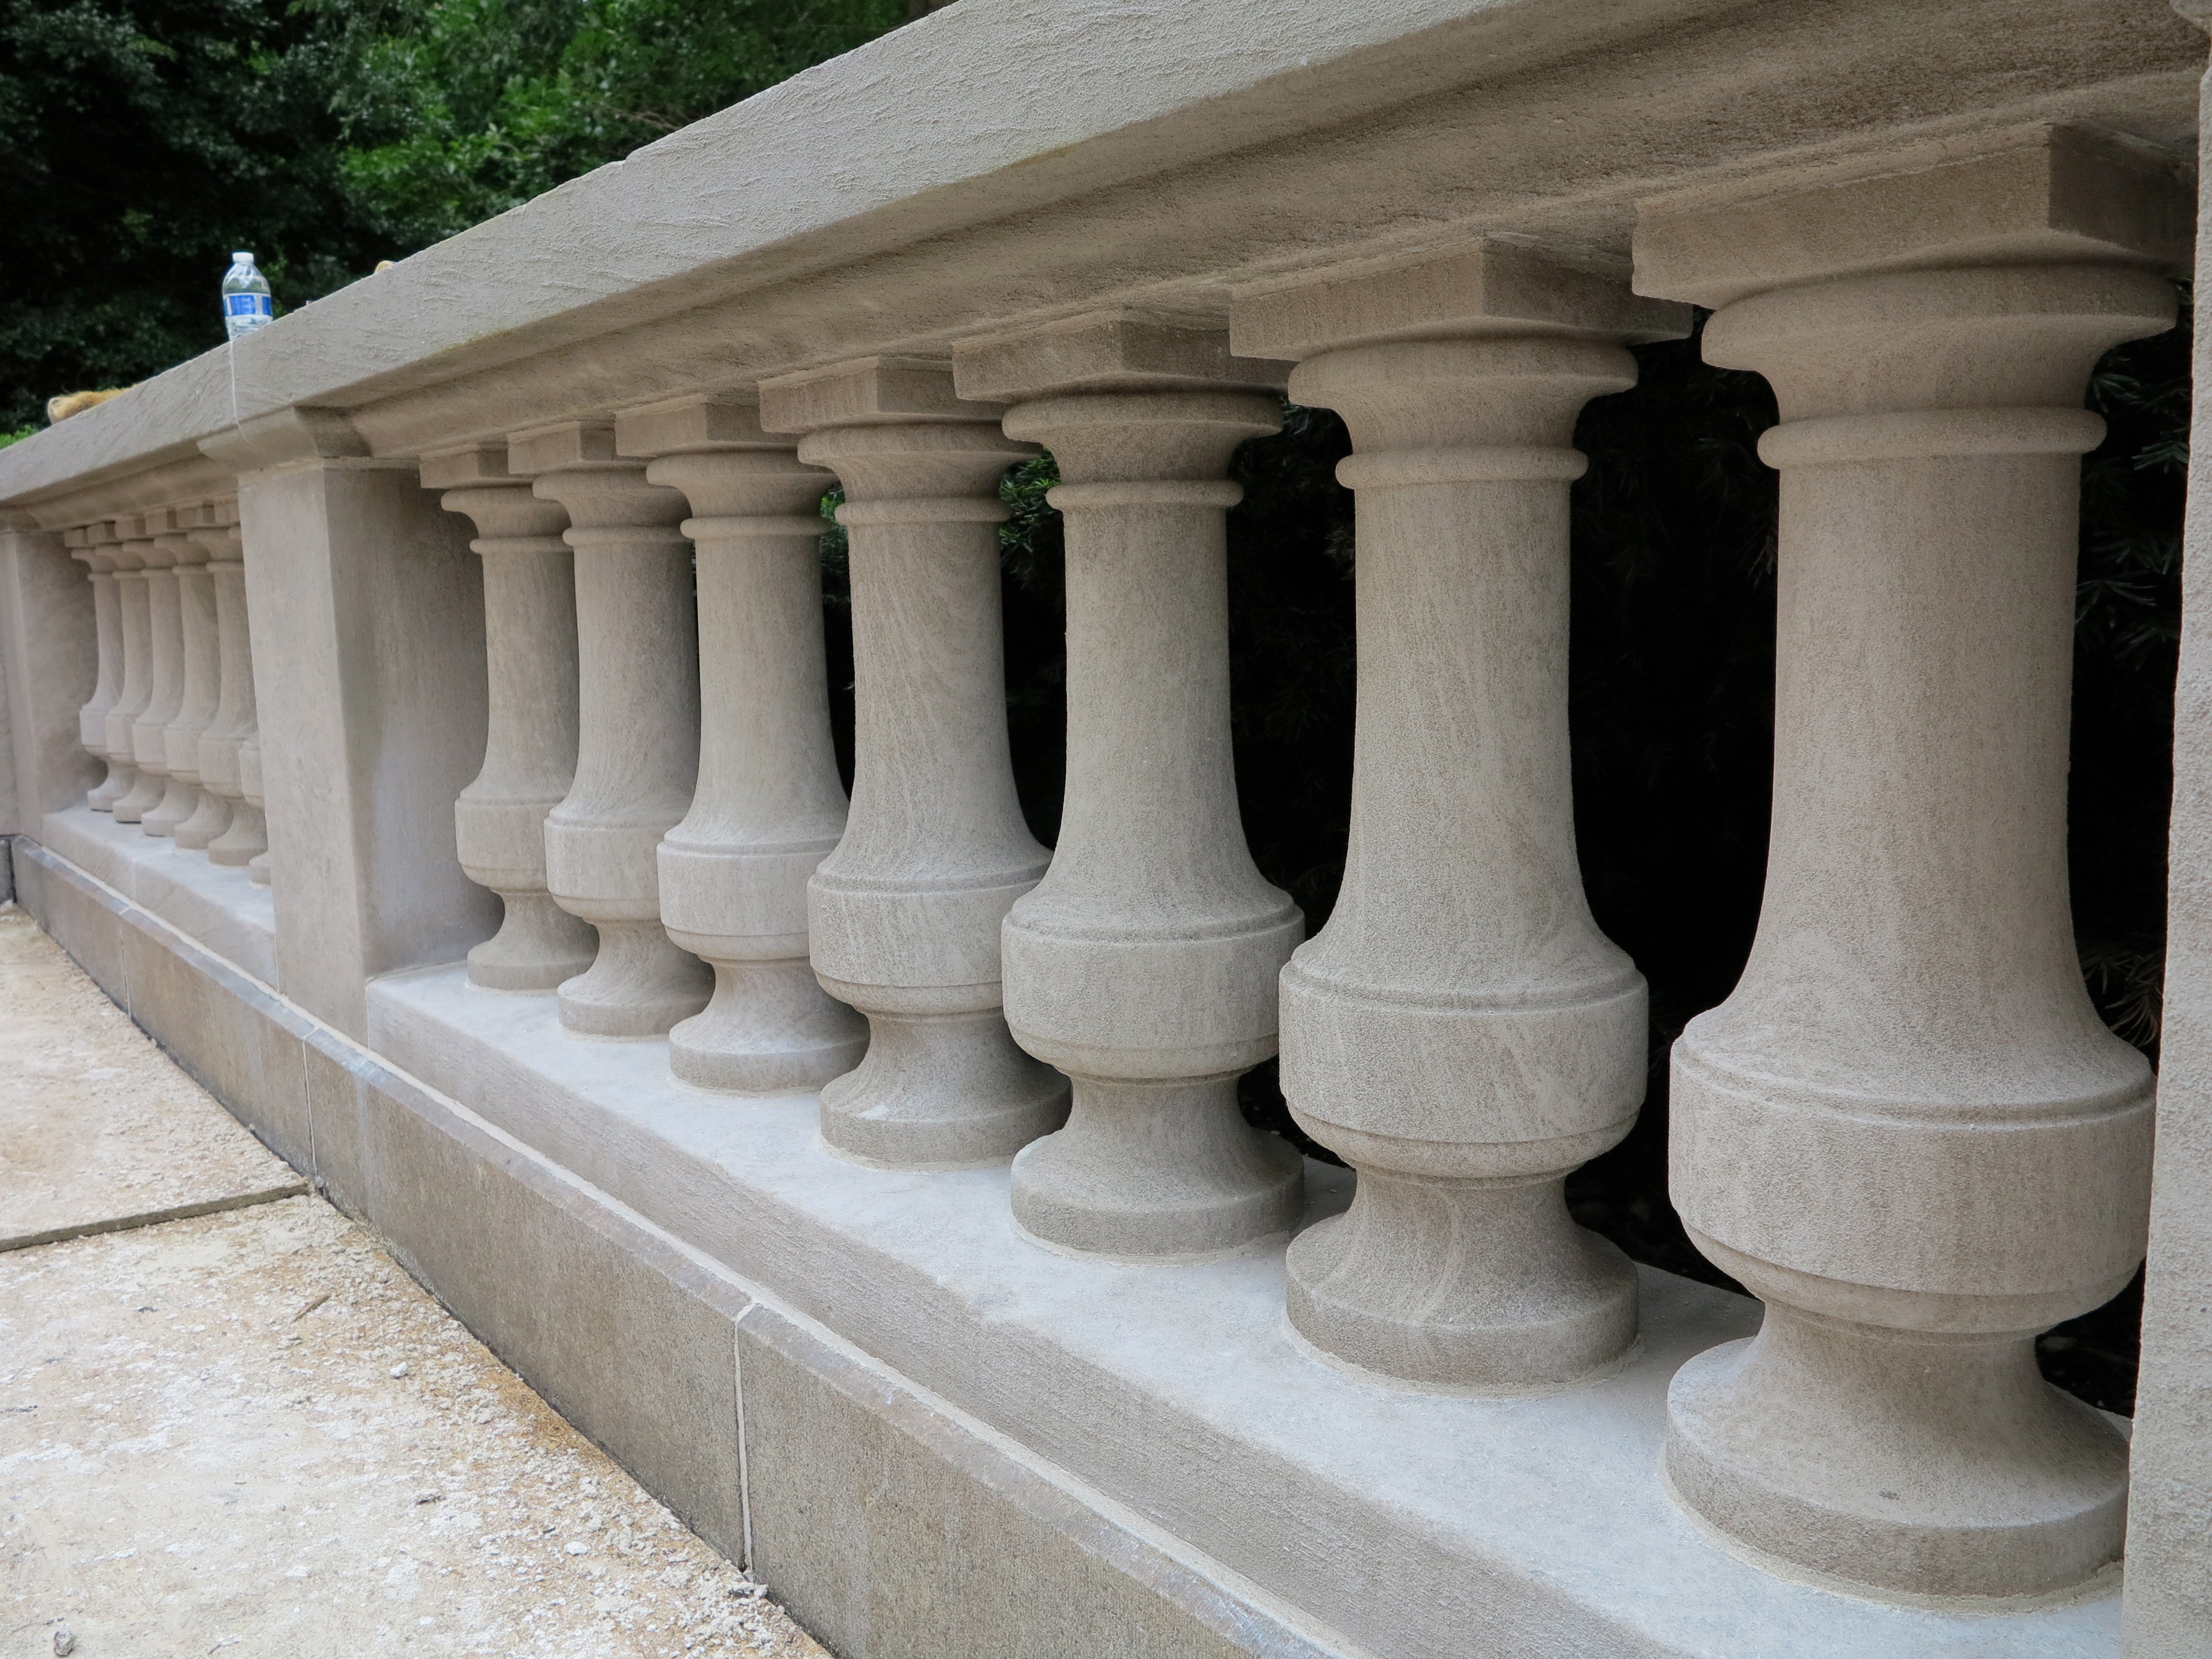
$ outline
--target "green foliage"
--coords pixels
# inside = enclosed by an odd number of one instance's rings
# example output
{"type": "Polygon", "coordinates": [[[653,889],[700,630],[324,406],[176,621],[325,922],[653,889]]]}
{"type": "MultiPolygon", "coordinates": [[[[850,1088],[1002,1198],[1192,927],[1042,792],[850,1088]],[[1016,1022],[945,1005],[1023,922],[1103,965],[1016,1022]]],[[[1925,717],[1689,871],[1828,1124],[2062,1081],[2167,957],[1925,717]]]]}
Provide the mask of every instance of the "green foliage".
{"type": "Polygon", "coordinates": [[[2189,437],[2191,315],[2184,288],[2181,325],[2167,334],[2122,346],[2106,356],[2093,375],[2088,404],[2107,422],[2106,441],[2085,460],[2082,478],[2083,519],[2075,633],[2073,766],[2069,780],[2069,866],[2078,937],[2091,991],[2112,1026],[2155,1059],[2162,1013],[2166,829],[2172,787],[2171,744],[2181,622],[2181,530],[2189,437]]]}
{"type": "Polygon", "coordinates": [[[141,380],[223,340],[217,289],[233,249],[252,249],[270,281],[280,314],[368,273],[380,258],[400,258],[887,30],[907,18],[906,0],[0,0],[0,272],[15,301],[0,319],[0,431],[39,422],[48,396],[141,380]]]}
{"type": "MultiPolygon", "coordinates": [[[[2093,375],[2088,404],[2107,421],[2107,438],[2084,462],[2069,803],[2069,862],[2075,927],[2088,989],[2112,1028],[2156,1060],[2162,1021],[2167,827],[2172,789],[2172,741],[2181,620],[2181,532],[2189,441],[2191,314],[2185,286],[2180,326],[2166,334],[2115,349],[2093,375]]],[[[2141,1274],[2113,1302],[2039,1339],[2038,1352],[2045,1376],[2106,1409],[2131,1412],[2141,1317],[2141,1274]]]]}
{"type": "Polygon", "coordinates": [[[10,162],[0,173],[0,271],[12,301],[0,319],[0,430],[42,421],[44,398],[58,392],[132,383],[222,340],[218,285],[234,248],[254,249],[281,304],[298,305],[362,270],[369,251],[339,183],[330,66],[308,19],[289,12],[281,0],[0,0],[0,146],[10,162]]]}
{"type": "Polygon", "coordinates": [[[452,234],[884,33],[906,19],[904,0],[726,0],[702,5],[683,0],[307,0],[345,64],[337,83],[337,107],[346,138],[342,172],[351,201],[384,235],[410,248],[452,234]]]}

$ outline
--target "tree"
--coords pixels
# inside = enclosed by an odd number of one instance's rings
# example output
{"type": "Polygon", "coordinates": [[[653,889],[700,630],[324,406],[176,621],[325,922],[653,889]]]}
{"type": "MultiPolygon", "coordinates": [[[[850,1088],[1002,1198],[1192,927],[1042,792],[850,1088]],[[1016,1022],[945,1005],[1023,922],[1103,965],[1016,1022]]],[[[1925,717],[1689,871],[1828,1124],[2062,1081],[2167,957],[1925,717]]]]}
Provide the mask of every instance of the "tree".
{"type": "Polygon", "coordinates": [[[349,202],[395,244],[415,247],[453,234],[905,22],[906,0],[727,0],[704,5],[678,0],[312,0],[344,64],[337,104],[347,144],[341,165],[349,202]]]}
{"type": "Polygon", "coordinates": [[[0,430],[15,430],[40,419],[45,398],[58,392],[131,383],[221,342],[218,285],[233,249],[254,249],[281,301],[298,305],[367,269],[374,247],[341,185],[331,74],[336,60],[317,40],[313,19],[289,13],[279,0],[0,0],[0,144],[10,163],[0,174],[0,274],[15,301],[0,323],[0,430]]]}
{"type": "Polygon", "coordinates": [[[234,249],[254,251],[282,313],[367,274],[380,258],[402,257],[905,22],[909,0],[0,0],[0,143],[12,163],[0,176],[0,272],[17,301],[0,326],[0,433],[33,426],[49,395],[137,381],[222,342],[218,283],[234,249]]]}

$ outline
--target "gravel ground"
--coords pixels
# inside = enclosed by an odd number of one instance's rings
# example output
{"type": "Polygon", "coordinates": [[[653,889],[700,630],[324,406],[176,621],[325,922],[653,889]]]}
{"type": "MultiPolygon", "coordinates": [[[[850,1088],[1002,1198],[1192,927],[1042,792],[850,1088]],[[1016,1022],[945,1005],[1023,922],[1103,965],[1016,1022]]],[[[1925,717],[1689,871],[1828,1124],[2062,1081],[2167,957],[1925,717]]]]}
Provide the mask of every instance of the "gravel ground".
{"type": "Polygon", "coordinates": [[[94,1225],[195,1202],[205,1203],[298,1184],[296,1174],[260,1145],[135,1027],[125,1014],[18,908],[0,904],[0,1247],[59,1227],[94,1225]]]}
{"type": "MultiPolygon", "coordinates": [[[[548,1407],[384,1254],[373,1237],[319,1198],[301,1195],[202,1217],[0,1252],[0,1659],[70,1652],[82,1659],[326,1659],[477,1654],[507,1659],[826,1658],[780,1608],[548,1407]]],[[[0,1044],[0,1097],[40,1092],[66,1108],[51,1079],[114,1067],[111,1092],[146,1086],[149,1114],[189,1113],[195,1090],[133,1026],[101,1019],[55,1034],[70,1057],[43,1070],[38,1043],[0,1044]]],[[[12,1021],[21,991],[19,975],[0,983],[12,1021]]],[[[197,1118],[181,1144],[206,1151],[197,1118]]],[[[29,945],[9,930],[9,963],[29,945]]]]}

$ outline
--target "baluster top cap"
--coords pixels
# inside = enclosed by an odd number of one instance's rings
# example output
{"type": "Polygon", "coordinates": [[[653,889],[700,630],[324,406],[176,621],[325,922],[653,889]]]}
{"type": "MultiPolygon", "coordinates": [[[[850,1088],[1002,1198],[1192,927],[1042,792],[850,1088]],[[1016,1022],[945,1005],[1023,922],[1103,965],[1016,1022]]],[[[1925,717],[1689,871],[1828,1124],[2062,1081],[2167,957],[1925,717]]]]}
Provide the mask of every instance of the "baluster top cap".
{"type": "Polygon", "coordinates": [[[617,414],[615,423],[617,452],[625,456],[649,459],[674,454],[712,453],[734,450],[788,451],[795,447],[794,436],[765,429],[757,402],[739,392],[696,393],[617,414]]]}
{"type": "Polygon", "coordinates": [[[2040,125],[1916,147],[1814,173],[1802,173],[1640,204],[1635,240],[1635,289],[1717,308],[1754,294],[1872,273],[2028,264],[2084,264],[2130,265],[2179,275],[2190,267],[2194,233],[2191,195],[2172,167],[2127,142],[2080,128],[2040,125]]]}
{"type": "Polygon", "coordinates": [[[1487,240],[1470,247],[1329,270],[1241,291],[1231,304],[1231,339],[1237,351],[1298,360],[1346,346],[1534,333],[1635,341],[1680,338],[1688,334],[1691,319],[1686,307],[1640,297],[1621,278],[1577,267],[1523,246],[1487,240]]]}
{"type": "Polygon", "coordinates": [[[616,452],[614,422],[607,421],[561,422],[510,434],[507,444],[507,469],[511,475],[525,478],[572,468],[629,464],[616,452]]]}
{"type": "Polygon", "coordinates": [[[514,441],[486,441],[428,452],[421,456],[418,465],[421,483],[425,489],[443,490],[468,486],[482,487],[504,485],[527,489],[530,477],[516,472],[510,465],[510,446],[514,441]]]}
{"type": "Polygon", "coordinates": [[[763,380],[760,384],[760,421],[768,432],[802,434],[835,426],[969,422],[996,425],[1005,413],[1004,404],[963,400],[957,389],[951,366],[944,361],[878,356],[763,380]]]}
{"type": "Polygon", "coordinates": [[[1235,356],[1227,331],[1209,322],[1128,310],[1088,313],[1023,331],[963,341],[953,348],[956,387],[963,397],[1009,402],[1049,394],[1086,392],[1195,390],[1279,391],[1288,377],[1288,362],[1235,356]]]}

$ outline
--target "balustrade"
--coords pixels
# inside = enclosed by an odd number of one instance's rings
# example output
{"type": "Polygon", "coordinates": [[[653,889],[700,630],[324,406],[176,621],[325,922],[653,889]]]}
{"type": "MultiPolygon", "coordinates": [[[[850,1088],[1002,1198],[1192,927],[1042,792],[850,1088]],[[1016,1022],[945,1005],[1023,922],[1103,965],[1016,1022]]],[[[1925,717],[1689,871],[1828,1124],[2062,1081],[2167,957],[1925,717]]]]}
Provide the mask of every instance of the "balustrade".
{"type": "Polygon", "coordinates": [[[1289,383],[1294,401],[1340,411],[1355,445],[1337,476],[1356,493],[1358,681],[1352,820],[1343,887],[1328,925],[1282,972],[1282,1087],[1296,1121],[1359,1171],[1352,1209],[1301,1234],[1288,1261],[1289,1316],[1299,1333],[1337,1357],[1414,1381],[1508,1392],[1559,1386],[1616,1360],[1637,1333],[1636,1275],[1619,1249],[1569,1220],[1564,1177],[1626,1133],[1644,1096],[1646,1009],[1643,977],[1594,924],[1583,893],[1573,829],[1567,721],[1568,492],[1585,465],[1569,441],[1584,401],[1632,385],[1637,368],[1620,342],[1684,332],[1681,309],[1633,297],[1620,283],[1496,246],[1343,279],[1325,277],[1241,300],[1232,322],[1239,349],[1301,360],[1289,383]]]}
{"type": "Polygon", "coordinates": [[[1067,773],[1060,838],[1043,879],[1013,903],[1002,930],[1007,1022],[1021,1047],[1071,1077],[1073,1099],[1066,1126],[1024,1148],[1013,1164],[1012,1212],[1030,1234],[1062,1248],[1141,1259],[1208,1255],[1290,1227],[1304,1200],[1304,1160],[1280,1139],[1253,1132],[1237,1106],[1237,1079],[1276,1050],[1276,975],[1304,931],[1302,913],[1254,867],[1241,827],[1230,739],[1225,514],[1243,491],[1222,475],[1237,445],[1279,428],[1280,364],[1232,359],[1224,334],[1119,313],[963,347],[955,360],[963,395],[1011,404],[1005,431],[1050,449],[1062,480],[1048,496],[1064,515],[1067,623],[1067,773]]]}
{"type": "Polygon", "coordinates": [[[94,533],[101,526],[79,526],[67,532],[64,538],[72,556],[86,564],[94,592],[97,675],[94,693],[80,709],[80,735],[85,750],[106,765],[106,777],[88,793],[88,805],[94,811],[109,811],[125,790],[117,763],[106,744],[106,715],[119,699],[123,672],[122,622],[119,592],[112,559],[94,533]]]}
{"type": "MultiPolygon", "coordinates": [[[[2129,1490],[2127,1431],[2039,1377],[2036,1336],[2121,1291],[2144,1255],[2154,1079],[2085,993],[2069,919],[2066,808],[2081,459],[2104,434],[2082,397],[2100,353],[2171,326],[2186,217],[2175,182],[2130,147],[2047,127],[1949,137],[1924,151],[1652,198],[1638,208],[1632,262],[1520,238],[1360,245],[1358,263],[1313,270],[1279,248],[1183,282],[1097,286],[1179,309],[1095,309],[1072,288],[998,323],[943,305],[883,331],[948,358],[872,356],[634,407],[604,363],[596,417],[457,441],[574,389],[468,404],[427,373],[405,405],[260,410],[107,499],[193,504],[79,525],[64,540],[92,582],[92,635],[18,746],[46,768],[34,826],[87,846],[68,712],[99,655],[76,729],[108,769],[88,805],[267,884],[271,872],[240,503],[197,494],[233,476],[257,535],[314,555],[253,554],[257,602],[294,628],[263,636],[287,929],[185,878],[211,950],[243,938],[313,1018],[424,1077],[479,1037],[510,1080],[554,1071],[512,1032],[666,1042],[676,1079],[725,1093],[819,1095],[821,1140],[840,1158],[896,1171],[1005,1164],[1012,1222],[1048,1250],[1146,1264],[1255,1255],[1186,1275],[1048,1263],[1056,1279],[1243,1297],[1233,1352],[1297,1407],[1364,1400],[1478,1440],[1496,1413],[1433,1397],[1589,1392],[1530,1408],[1530,1432],[1589,1455],[1638,1444],[1638,1528],[1865,1598],[2064,1610],[2120,1558],[2129,1490]],[[1568,690],[1573,433],[1589,403],[1636,385],[1634,346],[1684,338],[1697,306],[1709,363],[1766,377],[1780,414],[1758,452],[1779,474],[1772,818],[1757,940],[1733,994],[1684,1028],[1669,1056],[1669,1190],[1693,1245],[1765,1304],[1756,1334],[1695,1354],[1659,1389],[1667,1357],[1751,1324],[1741,1300],[1678,1282],[1639,1310],[1639,1268],[1569,1214],[1566,1182],[1634,1127],[1650,1075],[1646,983],[1591,914],[1576,843],[1568,690]],[[1238,447],[1279,430],[1284,394],[1344,418],[1356,534],[1356,730],[1342,890],[1319,933],[1257,868],[1243,829],[1232,746],[1227,541],[1238,447]],[[1066,549],[1066,791],[1049,854],[1024,821],[1008,744],[999,540],[1006,471],[1049,452],[1066,549]],[[1357,1176],[1348,1209],[1303,1229],[1309,1164],[1239,1109],[1239,1081],[1277,1053],[1290,1114],[1357,1176]],[[850,585],[855,749],[849,801],[831,735],[819,503],[836,489],[850,585]],[[446,855],[446,799],[460,870],[505,907],[497,933],[467,950],[470,983],[554,1004],[443,1003],[459,950],[491,923],[446,855]],[[476,775],[473,568],[405,469],[415,467],[481,559],[487,728],[476,775]],[[339,953],[292,901],[362,889],[339,953]],[[1260,1244],[1283,1242],[1285,1337],[1260,1244]]],[[[46,522],[91,512],[67,481],[41,481],[1,550],[47,617],[82,615],[46,522]]],[[[1350,1492],[1376,1560],[1431,1495],[1356,1490],[1359,1439],[1316,1450],[1299,1490],[1350,1492]]],[[[810,1250],[966,1273],[879,1231],[809,1215],[810,1250]]],[[[963,1202],[991,1179],[884,1180],[846,1169],[823,1191],[963,1202]]],[[[1218,1397],[1186,1419],[1201,1450],[1260,1443],[1251,1400],[1218,1397]]],[[[1018,1284],[1006,1317],[1070,1353],[1097,1335],[1018,1284]]],[[[1434,1559],[1510,1562],[1498,1531],[1468,1531],[1434,1559]]],[[[798,1149],[775,1149],[776,1204],[809,1205],[798,1149]]],[[[641,377],[627,396],[711,383],[714,366],[641,377]]],[[[720,1157],[656,1122],[651,1158],[720,1157]]],[[[723,1100],[702,1109],[752,1134],[778,1117],[723,1100]]],[[[179,867],[139,844],[149,893],[179,867]]],[[[1654,1620],[1638,1650],[1690,1650],[1654,1620]]],[[[1121,1352],[1119,1381],[1173,1387],[1121,1352]]]]}
{"type": "Polygon", "coordinates": [[[137,723],[149,708],[155,687],[155,652],[148,556],[153,550],[151,540],[140,536],[141,520],[118,518],[110,522],[121,595],[125,672],[121,692],[106,716],[108,749],[125,774],[124,791],[112,800],[110,807],[116,822],[135,823],[161,799],[160,781],[141,772],[134,736],[137,723]]]}
{"type": "Polygon", "coordinates": [[[1766,375],[1782,415],[1759,451],[1781,473],[1774,800],[1765,899],[1749,964],[1728,1000],[1691,1022],[1673,1050],[1671,1191],[1695,1243],[1767,1304],[1759,1335],[1691,1360],[1674,1379],[1665,1467],[1683,1503],[1770,1556],[1892,1591],[2002,1596],[2078,1583],[2119,1554],[2126,1493],[2126,1440],[2102,1415],[2040,1380],[2033,1337],[2119,1291],[2143,1255],[2153,1082],[2142,1056],[2105,1029],[2085,993],[2069,923],[2065,805],[2080,462],[2104,427],[2081,406],[2088,370],[2106,348],[2170,326],[2172,266],[2186,226],[2162,178],[2047,131],[1993,155],[1751,203],[1648,212],[1638,231],[1638,287],[1717,308],[1703,335],[1708,361],[1766,375]]]}
{"type": "Polygon", "coordinates": [[[530,478],[510,472],[507,444],[474,445],[424,456],[420,476],[447,511],[467,515],[479,532],[470,546],[482,558],[489,700],[487,738],[482,770],[455,802],[456,845],[468,878],[499,895],[504,908],[500,931],[467,953],[471,981],[487,989],[518,992],[550,992],[591,968],[596,946],[590,925],[557,904],[547,889],[545,819],[574,785],[578,745],[578,657],[574,558],[564,535],[569,520],[561,503],[534,493],[530,478]]]}
{"type": "Polygon", "coordinates": [[[661,922],[656,853],[660,840],[689,811],[698,765],[698,688],[696,617],[689,544],[676,527],[685,505],[679,492],[647,483],[643,463],[616,454],[611,423],[568,423],[510,436],[509,470],[533,479],[535,494],[565,508],[571,526],[563,535],[574,555],[578,659],[578,739],[574,775],[568,793],[545,817],[546,885],[560,907],[598,929],[598,947],[588,969],[558,987],[560,1022],[579,1035],[620,1038],[658,1037],[706,1006],[711,988],[706,966],[672,943],[661,922]]]}
{"type": "Polygon", "coordinates": [[[822,1135],[842,1154],[886,1164],[923,1167],[1002,1160],[1063,1120],[1066,1083],[1015,1046],[1002,1016],[1000,927],[1012,903],[1037,883],[1048,860],[1024,823],[1012,783],[1006,717],[996,526],[1007,515],[996,489],[1007,467],[1036,452],[1000,431],[1000,407],[961,400],[945,364],[876,357],[762,384],[761,422],[768,431],[804,434],[798,459],[830,469],[844,484],[855,666],[855,764],[846,830],[808,883],[811,963],[824,990],[867,1016],[871,1042],[859,1066],[822,1090],[822,1135]]]}
{"type": "Polygon", "coordinates": [[[795,459],[793,440],[764,432],[752,404],[696,396],[623,415],[616,423],[618,451],[649,459],[647,481],[682,490],[695,514],[679,526],[696,550],[701,720],[698,779],[688,813],[663,836],[657,854],[663,921],[672,940],[713,967],[716,986],[708,1006],[670,1031],[671,1067],[678,1079],[701,1087],[753,1092],[819,1088],[856,1066],[866,1043],[864,1021],[823,990],[809,963],[805,884],[845,830],[848,806],[830,739],[819,568],[820,501],[834,475],[795,459]]]}

